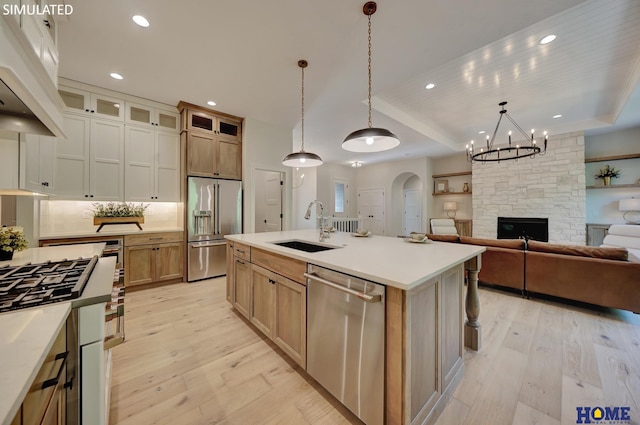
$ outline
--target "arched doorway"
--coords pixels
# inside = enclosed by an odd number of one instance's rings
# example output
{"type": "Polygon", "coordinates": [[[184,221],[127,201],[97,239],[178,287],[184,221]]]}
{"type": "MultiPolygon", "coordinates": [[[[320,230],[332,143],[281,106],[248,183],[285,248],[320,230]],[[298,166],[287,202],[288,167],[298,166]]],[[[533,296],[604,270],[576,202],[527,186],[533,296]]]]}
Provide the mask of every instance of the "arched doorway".
{"type": "Polygon", "coordinates": [[[392,212],[392,231],[387,234],[406,235],[413,231],[423,231],[425,227],[423,223],[423,185],[419,176],[411,172],[407,172],[399,175],[395,178],[392,187],[392,212]]]}

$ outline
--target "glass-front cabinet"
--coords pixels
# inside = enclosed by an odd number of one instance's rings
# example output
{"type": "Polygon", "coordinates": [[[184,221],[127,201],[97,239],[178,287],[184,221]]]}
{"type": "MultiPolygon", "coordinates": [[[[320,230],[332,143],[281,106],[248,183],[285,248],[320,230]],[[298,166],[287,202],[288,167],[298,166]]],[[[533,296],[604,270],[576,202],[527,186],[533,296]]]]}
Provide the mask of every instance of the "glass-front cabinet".
{"type": "Polygon", "coordinates": [[[179,131],[180,127],[180,117],[178,113],[152,107],[145,105],[128,102],[126,104],[126,123],[129,124],[149,126],[164,130],[179,131]]]}
{"type": "Polygon", "coordinates": [[[124,121],[124,107],[125,103],[123,99],[113,97],[74,88],[61,86],[58,91],[66,107],[68,112],[76,113],[121,121],[124,121]]]}

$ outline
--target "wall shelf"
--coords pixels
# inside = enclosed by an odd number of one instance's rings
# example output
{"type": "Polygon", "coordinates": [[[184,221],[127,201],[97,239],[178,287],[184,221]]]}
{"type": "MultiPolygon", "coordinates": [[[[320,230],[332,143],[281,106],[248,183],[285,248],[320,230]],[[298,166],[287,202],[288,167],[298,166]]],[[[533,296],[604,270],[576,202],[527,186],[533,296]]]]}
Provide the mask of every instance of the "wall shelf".
{"type": "Polygon", "coordinates": [[[450,195],[470,195],[473,193],[470,191],[468,192],[446,192],[432,193],[433,196],[450,195]]]}
{"type": "Polygon", "coordinates": [[[605,157],[585,158],[584,162],[587,163],[595,162],[610,161],[640,158],[640,153],[636,153],[634,154],[630,154],[611,156],[605,157]]]}
{"type": "Polygon", "coordinates": [[[439,178],[452,177],[459,176],[463,176],[470,175],[473,173],[470,171],[466,171],[462,172],[451,173],[441,174],[436,174],[432,175],[432,178],[436,179],[439,178]]]}
{"type": "Polygon", "coordinates": [[[602,186],[586,186],[586,189],[606,189],[625,188],[633,188],[635,187],[640,188],[640,184],[616,184],[618,185],[602,186]]]}

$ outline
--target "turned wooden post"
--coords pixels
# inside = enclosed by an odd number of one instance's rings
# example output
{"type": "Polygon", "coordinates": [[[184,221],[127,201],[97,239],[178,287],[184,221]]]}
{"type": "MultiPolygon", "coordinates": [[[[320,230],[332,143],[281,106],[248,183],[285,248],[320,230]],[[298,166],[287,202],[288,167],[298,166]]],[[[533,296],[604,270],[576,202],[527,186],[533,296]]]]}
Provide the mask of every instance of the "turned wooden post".
{"type": "Polygon", "coordinates": [[[465,262],[465,268],[468,274],[467,290],[465,302],[465,307],[467,318],[464,327],[464,342],[465,346],[475,351],[479,351],[481,344],[481,326],[478,319],[480,311],[478,288],[478,274],[481,268],[481,255],[479,255],[465,262]]]}

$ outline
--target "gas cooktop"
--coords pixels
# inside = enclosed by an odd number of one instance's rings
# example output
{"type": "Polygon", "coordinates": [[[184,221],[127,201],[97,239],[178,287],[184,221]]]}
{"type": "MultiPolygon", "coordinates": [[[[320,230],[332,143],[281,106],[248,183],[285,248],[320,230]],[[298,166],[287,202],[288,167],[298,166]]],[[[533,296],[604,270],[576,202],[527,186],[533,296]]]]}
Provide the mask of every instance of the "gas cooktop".
{"type": "Polygon", "coordinates": [[[75,299],[80,296],[89,279],[90,275],[98,260],[97,255],[92,258],[67,260],[17,266],[0,267],[0,313],[8,311],[75,299]]]}

